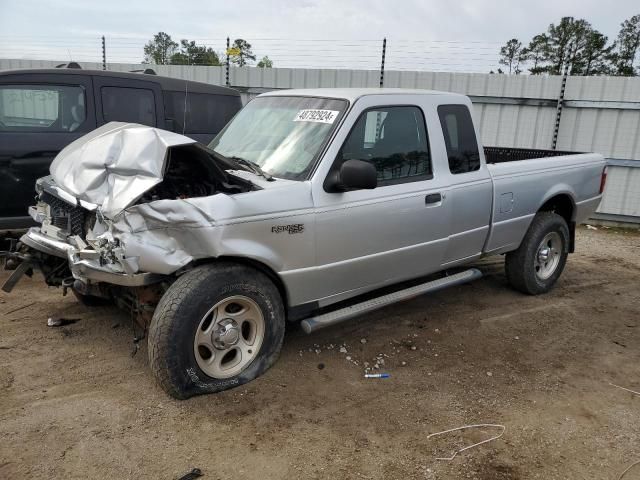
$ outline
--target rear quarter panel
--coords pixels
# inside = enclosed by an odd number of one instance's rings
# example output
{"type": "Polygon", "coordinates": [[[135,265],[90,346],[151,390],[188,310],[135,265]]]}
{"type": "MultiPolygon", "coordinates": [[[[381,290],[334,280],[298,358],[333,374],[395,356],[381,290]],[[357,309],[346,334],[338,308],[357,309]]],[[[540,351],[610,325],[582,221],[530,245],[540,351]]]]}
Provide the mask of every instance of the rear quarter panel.
{"type": "Polygon", "coordinates": [[[534,216],[546,201],[557,195],[563,194],[570,197],[574,206],[572,220],[579,223],[587,219],[597,207],[601,198],[599,191],[601,176],[605,163],[603,157],[598,154],[579,154],[544,158],[488,165],[494,184],[494,195],[491,232],[485,247],[486,253],[503,253],[518,248],[534,216]]]}

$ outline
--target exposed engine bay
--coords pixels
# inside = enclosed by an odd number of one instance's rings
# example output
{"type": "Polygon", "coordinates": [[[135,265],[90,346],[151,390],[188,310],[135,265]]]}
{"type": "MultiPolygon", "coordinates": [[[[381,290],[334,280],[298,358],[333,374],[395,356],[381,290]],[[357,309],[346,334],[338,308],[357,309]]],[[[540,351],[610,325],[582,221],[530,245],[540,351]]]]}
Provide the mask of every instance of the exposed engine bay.
{"type": "MultiPolygon", "coordinates": [[[[212,157],[212,153],[208,152],[204,147],[198,144],[175,147],[169,148],[162,182],[147,192],[145,192],[136,204],[146,203],[164,199],[183,199],[209,196],[218,193],[225,193],[229,194],[245,192],[255,188],[253,184],[238,177],[229,176],[219,165],[221,161],[212,157]]],[[[223,165],[227,168],[232,165],[223,165]]]]}

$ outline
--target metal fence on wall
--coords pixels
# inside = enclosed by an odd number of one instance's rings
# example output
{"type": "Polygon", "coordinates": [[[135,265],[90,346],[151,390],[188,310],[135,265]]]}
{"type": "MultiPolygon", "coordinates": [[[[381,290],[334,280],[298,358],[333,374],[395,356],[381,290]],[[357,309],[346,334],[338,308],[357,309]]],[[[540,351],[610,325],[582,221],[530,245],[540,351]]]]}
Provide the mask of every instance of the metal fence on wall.
{"type": "MultiPolygon", "coordinates": [[[[562,76],[505,75],[492,74],[401,71],[386,70],[384,74],[384,86],[452,91],[471,96],[475,109],[474,113],[484,145],[531,148],[552,148],[555,140],[557,150],[592,151],[601,153],[608,158],[610,166],[606,193],[597,215],[600,219],[640,223],[640,78],[612,77],[568,77],[561,103],[561,116],[557,112],[562,83],[562,76]]],[[[376,70],[319,69],[231,67],[229,71],[229,84],[241,91],[245,102],[261,92],[276,89],[330,87],[380,87],[381,72],[376,70]]],[[[226,85],[226,67],[173,65],[153,65],[156,74],[220,85],[226,85]]],[[[35,68],[49,68],[62,62],[27,60],[0,60],[0,69],[35,68]]],[[[149,66],[138,64],[109,64],[107,69],[115,71],[139,70],[149,66]]],[[[81,63],[84,69],[102,69],[102,63],[81,63]]]]}

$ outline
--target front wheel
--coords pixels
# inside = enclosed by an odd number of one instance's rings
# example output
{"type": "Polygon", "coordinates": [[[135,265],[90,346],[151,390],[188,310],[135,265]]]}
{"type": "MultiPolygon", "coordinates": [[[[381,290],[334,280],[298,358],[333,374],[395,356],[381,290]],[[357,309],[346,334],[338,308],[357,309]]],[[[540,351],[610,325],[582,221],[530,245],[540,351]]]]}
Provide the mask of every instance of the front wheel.
{"type": "Polygon", "coordinates": [[[560,216],[552,212],[540,212],[534,218],[519,248],[506,254],[505,268],[508,281],[514,288],[524,293],[535,295],[547,292],[552,289],[563,270],[568,256],[569,244],[569,231],[566,221],[560,216]]]}
{"type": "Polygon", "coordinates": [[[274,363],[278,356],[283,341],[285,326],[284,308],[278,290],[271,280],[260,272],[245,266],[231,263],[219,263],[197,267],[178,278],[163,296],[155,311],[149,330],[149,357],[152,370],[164,390],[173,397],[181,399],[200,394],[217,392],[243,384],[261,375],[274,363]]]}

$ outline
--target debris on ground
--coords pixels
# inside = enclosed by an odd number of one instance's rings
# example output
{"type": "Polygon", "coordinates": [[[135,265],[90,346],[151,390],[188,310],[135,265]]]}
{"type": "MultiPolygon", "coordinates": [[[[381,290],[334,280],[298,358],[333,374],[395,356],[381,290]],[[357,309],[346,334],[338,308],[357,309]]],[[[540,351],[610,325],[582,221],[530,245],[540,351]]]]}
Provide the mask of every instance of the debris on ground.
{"type": "Polygon", "coordinates": [[[608,384],[610,385],[620,389],[627,391],[636,395],[640,395],[640,392],[635,391],[618,385],[611,383],[608,384]]]}
{"type": "Polygon", "coordinates": [[[59,327],[68,325],[73,324],[80,320],[81,319],[73,318],[64,318],[62,317],[58,318],[54,317],[49,317],[47,321],[47,326],[50,327],[59,327]]]}
{"type": "Polygon", "coordinates": [[[382,379],[386,378],[390,378],[390,374],[386,373],[377,373],[373,374],[366,374],[365,373],[364,378],[378,378],[382,379]]]}
{"type": "Polygon", "coordinates": [[[637,465],[640,465],[640,460],[632,464],[624,470],[618,478],[618,480],[622,480],[625,475],[634,467],[637,465]]]}
{"type": "Polygon", "coordinates": [[[598,228],[594,226],[587,224],[585,225],[588,230],[598,230],[598,228]]]}
{"type": "Polygon", "coordinates": [[[475,447],[492,441],[497,439],[501,437],[504,433],[506,429],[505,425],[495,424],[478,424],[474,425],[468,425],[430,434],[425,438],[429,439],[436,436],[443,435],[449,433],[468,429],[477,428],[498,428],[502,429],[499,434],[490,438],[455,451],[451,457],[436,457],[436,460],[444,460],[449,461],[454,459],[458,454],[475,447]]]}
{"type": "Polygon", "coordinates": [[[31,302],[31,303],[15,308],[4,313],[6,315],[8,315],[24,309],[32,306],[35,305],[36,302],[31,302]]]}
{"type": "Polygon", "coordinates": [[[204,475],[200,469],[198,468],[193,468],[190,472],[184,475],[177,480],[193,480],[204,475]]]}

